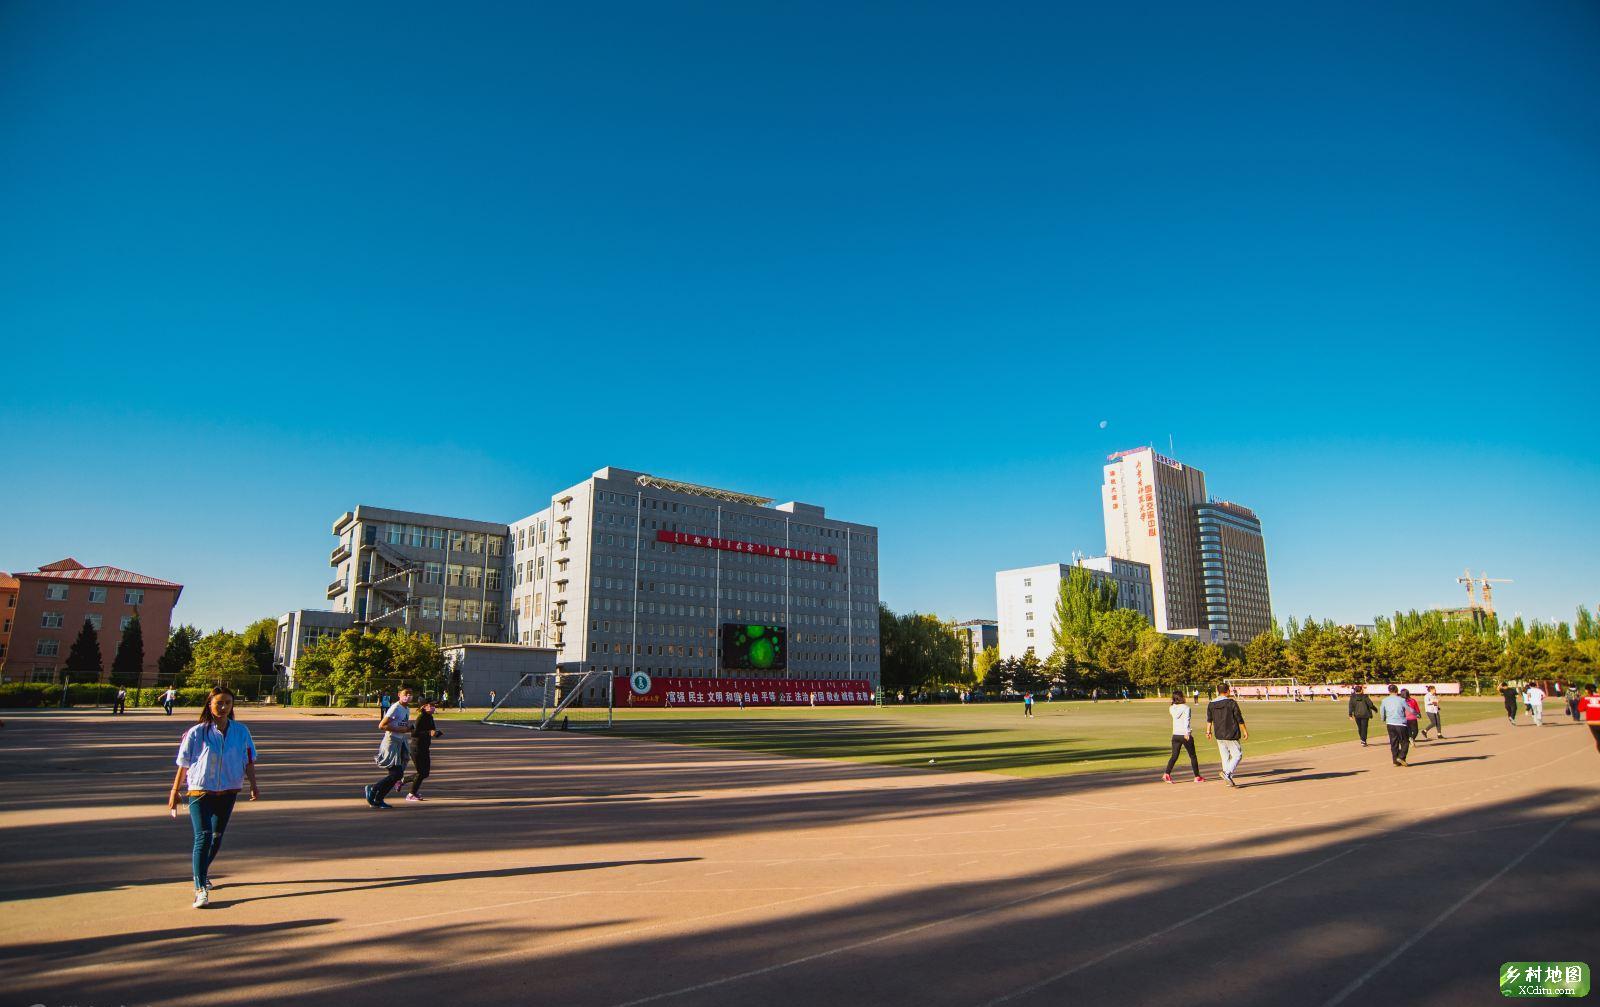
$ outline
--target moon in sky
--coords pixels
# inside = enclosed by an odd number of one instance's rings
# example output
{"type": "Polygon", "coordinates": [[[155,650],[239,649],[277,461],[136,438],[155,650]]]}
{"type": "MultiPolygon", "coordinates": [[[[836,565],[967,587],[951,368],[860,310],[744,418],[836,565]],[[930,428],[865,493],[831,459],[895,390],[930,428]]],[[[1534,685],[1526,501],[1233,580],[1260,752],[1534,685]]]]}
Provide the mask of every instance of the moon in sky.
{"type": "Polygon", "coordinates": [[[1099,421],[1099,429],[1106,429],[1109,423],[1105,420],[1099,421]]]}

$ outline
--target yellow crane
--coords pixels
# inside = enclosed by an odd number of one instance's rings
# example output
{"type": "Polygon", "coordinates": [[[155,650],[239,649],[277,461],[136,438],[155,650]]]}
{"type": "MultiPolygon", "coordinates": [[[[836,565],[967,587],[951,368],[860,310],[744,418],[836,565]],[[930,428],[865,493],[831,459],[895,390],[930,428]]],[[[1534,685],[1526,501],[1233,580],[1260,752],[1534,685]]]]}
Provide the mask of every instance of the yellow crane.
{"type": "Polygon", "coordinates": [[[1465,586],[1469,601],[1468,610],[1477,610],[1479,607],[1476,596],[1475,589],[1475,583],[1469,568],[1464,570],[1463,576],[1456,578],[1457,583],[1466,585],[1465,586]]]}
{"type": "Polygon", "coordinates": [[[1478,581],[1482,602],[1481,606],[1488,618],[1494,618],[1493,593],[1492,584],[1501,583],[1514,583],[1513,579],[1494,579],[1488,578],[1485,572],[1480,571],[1479,581],[1478,581]]]}

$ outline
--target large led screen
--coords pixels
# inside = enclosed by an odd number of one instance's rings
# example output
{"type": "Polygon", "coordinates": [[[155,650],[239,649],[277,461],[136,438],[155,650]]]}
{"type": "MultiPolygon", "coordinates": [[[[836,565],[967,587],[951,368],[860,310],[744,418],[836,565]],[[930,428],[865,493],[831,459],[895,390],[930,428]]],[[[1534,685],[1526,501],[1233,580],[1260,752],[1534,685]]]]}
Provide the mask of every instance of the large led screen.
{"type": "Polygon", "coordinates": [[[745,671],[764,671],[787,670],[786,628],[772,626],[738,623],[721,626],[721,667],[726,670],[745,671]]]}

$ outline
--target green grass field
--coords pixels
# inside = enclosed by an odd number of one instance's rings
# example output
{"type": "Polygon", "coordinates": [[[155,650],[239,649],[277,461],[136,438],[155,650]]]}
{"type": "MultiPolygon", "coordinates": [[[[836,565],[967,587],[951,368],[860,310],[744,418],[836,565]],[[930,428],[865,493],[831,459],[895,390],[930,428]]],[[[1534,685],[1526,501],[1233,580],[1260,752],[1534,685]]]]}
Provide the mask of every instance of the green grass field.
{"type": "MultiPolygon", "coordinates": [[[[997,773],[1025,777],[1136,769],[1160,770],[1169,754],[1170,721],[1166,701],[1104,702],[1037,703],[1033,719],[1024,719],[1021,704],[938,705],[873,708],[795,709],[617,710],[614,733],[659,741],[803,757],[832,758],[876,764],[997,773]]],[[[1243,706],[1252,737],[1246,746],[1247,758],[1351,740],[1356,734],[1342,703],[1246,702],[1243,706]]],[[[1443,717],[1447,736],[1453,726],[1503,714],[1499,698],[1450,698],[1444,702],[1443,717]]],[[[1217,764],[1216,748],[1204,740],[1203,705],[1194,708],[1197,747],[1204,773],[1217,764]]],[[[1376,744],[1387,744],[1382,724],[1374,721],[1370,738],[1376,744]]]]}

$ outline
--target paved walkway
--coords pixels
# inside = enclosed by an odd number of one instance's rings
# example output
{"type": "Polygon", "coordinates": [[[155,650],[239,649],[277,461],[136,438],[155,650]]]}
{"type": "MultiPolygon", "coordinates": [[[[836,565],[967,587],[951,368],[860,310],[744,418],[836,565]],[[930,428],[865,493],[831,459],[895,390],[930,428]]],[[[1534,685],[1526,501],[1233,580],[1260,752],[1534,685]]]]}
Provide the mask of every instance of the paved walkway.
{"type": "Polygon", "coordinates": [[[1504,960],[1595,960],[1600,941],[1600,760],[1584,727],[1470,723],[1448,741],[1421,745],[1411,769],[1390,767],[1386,748],[1342,744],[1245,763],[1238,791],[1217,783],[1160,785],[1159,773],[1021,780],[770,757],[600,736],[540,735],[467,723],[446,723],[428,803],[372,812],[358,795],[373,777],[374,720],[246,711],[263,756],[261,803],[239,805],[217,864],[213,907],[189,909],[187,819],[171,820],[163,805],[182,719],[139,710],[115,719],[102,713],[10,715],[0,734],[0,829],[6,871],[0,885],[0,987],[15,1004],[327,1004],[798,1005],[1171,1004],[1466,1004],[1499,1002],[1495,974],[1504,960]]]}

